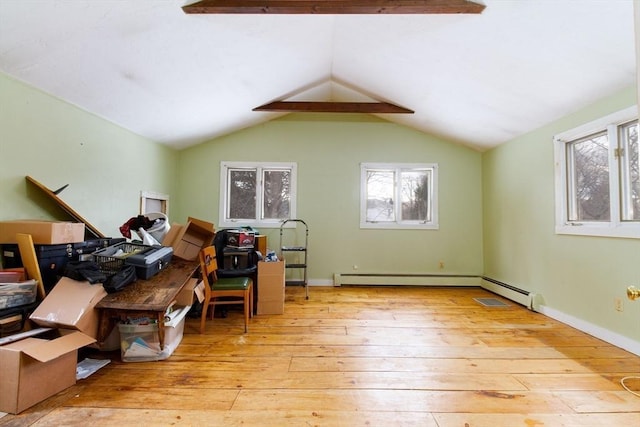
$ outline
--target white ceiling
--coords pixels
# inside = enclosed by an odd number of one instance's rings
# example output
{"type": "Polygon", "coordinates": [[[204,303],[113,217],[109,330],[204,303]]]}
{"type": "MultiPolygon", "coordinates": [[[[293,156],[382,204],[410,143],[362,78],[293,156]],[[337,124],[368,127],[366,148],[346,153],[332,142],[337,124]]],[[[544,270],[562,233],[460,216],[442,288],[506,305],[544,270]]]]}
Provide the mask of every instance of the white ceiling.
{"type": "Polygon", "coordinates": [[[0,0],[0,71],[154,141],[181,148],[278,117],[280,113],[252,112],[253,108],[275,100],[358,101],[372,99],[391,102],[416,111],[411,115],[382,114],[382,118],[483,150],[500,144],[635,83],[636,73],[632,0],[486,0],[483,14],[474,15],[186,15],[180,8],[190,0],[0,0]]]}

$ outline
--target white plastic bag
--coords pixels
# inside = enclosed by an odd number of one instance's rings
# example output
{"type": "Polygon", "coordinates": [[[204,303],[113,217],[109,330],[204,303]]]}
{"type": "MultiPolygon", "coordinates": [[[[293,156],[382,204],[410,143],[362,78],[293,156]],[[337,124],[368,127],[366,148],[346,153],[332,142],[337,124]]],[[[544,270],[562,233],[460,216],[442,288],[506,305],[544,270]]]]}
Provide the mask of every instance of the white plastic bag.
{"type": "Polygon", "coordinates": [[[153,246],[159,246],[160,244],[156,239],[143,228],[141,227],[137,231],[141,238],[142,238],[143,244],[153,246]]]}

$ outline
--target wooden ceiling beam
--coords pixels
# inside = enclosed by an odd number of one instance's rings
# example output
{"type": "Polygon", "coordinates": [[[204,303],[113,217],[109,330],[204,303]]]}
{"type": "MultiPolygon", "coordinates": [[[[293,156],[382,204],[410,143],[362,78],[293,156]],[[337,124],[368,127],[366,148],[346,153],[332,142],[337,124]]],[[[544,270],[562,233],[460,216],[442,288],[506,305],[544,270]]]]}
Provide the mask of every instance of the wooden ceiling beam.
{"type": "Polygon", "coordinates": [[[204,0],[181,7],[186,14],[480,14],[484,9],[486,5],[468,0],[271,0],[204,0]]]}
{"type": "Polygon", "coordinates": [[[253,111],[302,112],[342,113],[358,113],[381,114],[413,114],[415,111],[386,102],[325,102],[303,101],[276,101],[254,108],[253,111]]]}

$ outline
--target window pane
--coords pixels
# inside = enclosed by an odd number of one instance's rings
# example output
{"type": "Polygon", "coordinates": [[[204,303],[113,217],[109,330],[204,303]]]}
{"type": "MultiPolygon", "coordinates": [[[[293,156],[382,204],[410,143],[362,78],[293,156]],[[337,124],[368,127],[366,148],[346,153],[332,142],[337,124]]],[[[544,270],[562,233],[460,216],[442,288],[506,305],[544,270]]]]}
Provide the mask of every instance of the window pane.
{"type": "Polygon", "coordinates": [[[623,156],[621,156],[621,182],[622,186],[621,190],[622,196],[622,220],[633,221],[640,221],[640,162],[638,136],[638,121],[621,127],[621,145],[623,149],[623,156]]]}
{"type": "Polygon", "coordinates": [[[429,214],[429,171],[403,171],[401,175],[402,219],[409,221],[430,221],[429,214]]]}
{"type": "Polygon", "coordinates": [[[229,169],[229,191],[228,202],[229,206],[228,219],[255,219],[256,215],[255,211],[256,207],[256,170],[240,169],[229,169]]]}
{"type": "Polygon", "coordinates": [[[567,155],[569,162],[569,221],[610,221],[609,161],[608,156],[608,139],[606,131],[574,142],[567,146],[568,151],[567,155]]]}
{"type": "Polygon", "coordinates": [[[367,222],[384,222],[395,221],[394,202],[394,177],[395,175],[393,171],[375,170],[367,170],[366,197],[366,204],[367,208],[366,219],[367,222]]]}
{"type": "Polygon", "coordinates": [[[290,206],[290,181],[291,175],[289,170],[265,170],[263,174],[264,189],[263,198],[263,210],[262,219],[282,219],[289,218],[290,206]]]}

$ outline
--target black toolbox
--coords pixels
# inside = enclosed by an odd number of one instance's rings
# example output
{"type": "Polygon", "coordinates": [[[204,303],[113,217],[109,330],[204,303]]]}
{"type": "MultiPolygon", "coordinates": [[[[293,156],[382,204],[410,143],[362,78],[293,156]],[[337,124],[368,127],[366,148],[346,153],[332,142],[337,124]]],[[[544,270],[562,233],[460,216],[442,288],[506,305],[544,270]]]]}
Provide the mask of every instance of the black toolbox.
{"type": "MultiPolygon", "coordinates": [[[[46,245],[40,244],[34,245],[35,251],[39,266],[44,288],[47,293],[53,288],[63,274],[67,262],[80,260],[86,256],[87,257],[97,250],[125,241],[125,238],[99,238],[76,243],[46,245]]],[[[23,266],[19,251],[18,244],[2,244],[2,262],[3,268],[17,268],[23,266]]]]}
{"type": "Polygon", "coordinates": [[[168,266],[173,255],[173,247],[153,247],[144,253],[132,255],[125,260],[125,264],[135,266],[136,272],[136,276],[140,279],[148,279],[156,274],[163,269],[168,266]]]}

